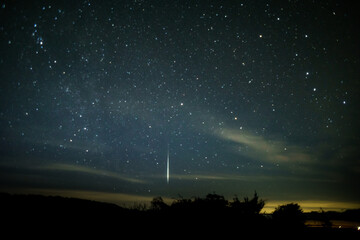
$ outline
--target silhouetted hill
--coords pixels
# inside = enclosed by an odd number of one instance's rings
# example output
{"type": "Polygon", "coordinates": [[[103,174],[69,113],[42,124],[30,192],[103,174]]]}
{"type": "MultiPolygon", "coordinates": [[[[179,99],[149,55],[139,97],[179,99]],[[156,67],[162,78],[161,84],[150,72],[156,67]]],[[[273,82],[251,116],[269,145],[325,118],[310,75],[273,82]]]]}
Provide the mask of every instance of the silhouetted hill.
{"type": "Polygon", "coordinates": [[[57,196],[28,195],[12,195],[4,193],[0,193],[0,205],[3,213],[6,213],[12,215],[16,213],[24,217],[29,216],[33,216],[32,214],[39,216],[55,217],[56,216],[73,216],[83,217],[89,215],[116,214],[129,211],[128,209],[122,208],[114,204],[100,202],[94,201],[75,198],[68,198],[57,196]]]}
{"type": "Polygon", "coordinates": [[[69,198],[57,196],[30,195],[12,195],[5,193],[0,193],[0,199],[2,206],[6,207],[6,210],[18,211],[22,210],[26,212],[40,212],[46,214],[50,210],[57,213],[64,214],[71,211],[73,213],[83,213],[91,209],[93,212],[108,211],[108,212],[115,211],[124,210],[124,209],[114,204],[94,201],[82,199],[74,198],[69,198]]]}
{"type": "Polygon", "coordinates": [[[30,231],[37,229],[41,231],[46,229],[58,232],[70,231],[78,231],[83,228],[87,230],[104,229],[111,232],[115,227],[120,231],[126,231],[127,227],[133,224],[138,217],[138,211],[120,207],[114,204],[100,202],[74,198],[68,198],[56,196],[26,195],[13,195],[2,193],[0,195],[0,220],[3,224],[3,229],[14,228],[17,230],[26,229],[30,231]]]}

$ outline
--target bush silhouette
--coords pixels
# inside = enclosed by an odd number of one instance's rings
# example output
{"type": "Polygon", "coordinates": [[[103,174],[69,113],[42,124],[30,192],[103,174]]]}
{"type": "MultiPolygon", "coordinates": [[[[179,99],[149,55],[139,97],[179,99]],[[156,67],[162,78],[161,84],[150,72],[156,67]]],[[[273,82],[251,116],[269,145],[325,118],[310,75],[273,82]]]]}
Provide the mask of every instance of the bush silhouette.
{"type": "Polygon", "coordinates": [[[258,215],[263,208],[265,204],[265,201],[259,198],[256,191],[255,190],[254,196],[250,201],[248,197],[245,197],[243,202],[240,201],[236,195],[232,203],[231,201],[230,206],[234,209],[239,213],[245,215],[258,215]]]}
{"type": "Polygon", "coordinates": [[[266,203],[259,198],[259,197],[255,191],[254,197],[250,199],[246,197],[242,202],[236,196],[232,201],[228,201],[224,196],[214,193],[207,194],[204,198],[198,197],[188,199],[184,198],[176,199],[172,204],[168,205],[165,203],[161,197],[156,197],[151,201],[150,214],[152,220],[156,219],[163,224],[170,226],[173,225],[168,223],[177,223],[188,229],[196,228],[199,232],[203,225],[215,231],[220,231],[220,229],[236,228],[240,228],[244,230],[254,229],[260,226],[265,227],[266,219],[260,212],[266,203]]]}
{"type": "Polygon", "coordinates": [[[228,201],[222,196],[214,193],[212,194],[208,194],[205,199],[205,202],[211,207],[219,208],[223,208],[227,207],[228,203],[228,201]]]}
{"type": "Polygon", "coordinates": [[[151,210],[159,211],[167,209],[169,206],[163,201],[162,197],[155,197],[151,202],[151,210]]]}
{"type": "Polygon", "coordinates": [[[244,197],[244,201],[240,201],[237,196],[230,202],[226,200],[224,196],[213,193],[207,194],[205,198],[201,198],[197,197],[192,199],[187,199],[181,198],[176,200],[169,206],[164,203],[160,196],[153,199],[151,203],[152,209],[163,209],[167,207],[173,210],[180,211],[194,211],[192,212],[201,211],[224,212],[232,212],[238,215],[258,215],[264,206],[266,202],[259,198],[256,192],[255,192],[254,197],[250,201],[248,197],[244,197]]]}
{"type": "Polygon", "coordinates": [[[298,204],[294,203],[278,206],[272,214],[274,222],[280,227],[290,229],[300,229],[304,227],[305,219],[303,212],[301,208],[298,204]]]}

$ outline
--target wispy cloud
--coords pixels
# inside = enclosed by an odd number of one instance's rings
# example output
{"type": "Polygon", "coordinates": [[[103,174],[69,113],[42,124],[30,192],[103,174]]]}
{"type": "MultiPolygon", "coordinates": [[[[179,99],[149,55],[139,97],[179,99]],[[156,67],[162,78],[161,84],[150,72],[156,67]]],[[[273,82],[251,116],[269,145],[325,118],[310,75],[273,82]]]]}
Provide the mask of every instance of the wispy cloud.
{"type": "Polygon", "coordinates": [[[233,143],[237,144],[233,150],[240,154],[255,159],[275,163],[309,163],[316,158],[304,147],[289,143],[276,138],[268,139],[262,136],[256,135],[246,131],[240,130],[235,130],[230,128],[228,129],[223,129],[215,131],[215,135],[221,138],[229,141],[233,143]]]}
{"type": "Polygon", "coordinates": [[[75,165],[71,164],[55,163],[54,164],[50,164],[37,167],[37,169],[46,170],[64,171],[69,172],[76,172],[83,173],[105,177],[111,178],[123,181],[125,181],[133,183],[143,183],[145,182],[139,179],[127,177],[111,171],[96,169],[88,167],[75,165]]]}
{"type": "MultiPolygon", "coordinates": [[[[274,183],[287,181],[298,182],[302,182],[306,181],[313,182],[319,182],[334,183],[335,181],[331,179],[314,178],[309,178],[305,179],[301,176],[287,175],[269,175],[261,173],[262,174],[244,174],[232,173],[228,174],[222,173],[224,174],[218,173],[214,174],[196,173],[189,174],[172,174],[170,181],[203,181],[226,182],[248,182],[246,183],[253,182],[251,183],[259,182],[263,182],[265,181],[269,183],[271,182],[274,183]]],[[[154,178],[165,178],[161,175],[151,176],[154,178]]]]}

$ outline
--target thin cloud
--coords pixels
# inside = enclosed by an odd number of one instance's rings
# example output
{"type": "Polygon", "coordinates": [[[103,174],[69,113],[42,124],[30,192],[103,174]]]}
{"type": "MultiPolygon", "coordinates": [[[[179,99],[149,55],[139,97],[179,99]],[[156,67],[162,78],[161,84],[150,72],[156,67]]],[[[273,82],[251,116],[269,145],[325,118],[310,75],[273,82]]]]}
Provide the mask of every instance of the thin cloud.
{"type": "MultiPolygon", "coordinates": [[[[299,181],[304,182],[304,181],[317,182],[321,182],[332,183],[336,182],[335,180],[318,178],[309,178],[305,179],[301,176],[277,175],[253,174],[214,174],[212,175],[200,173],[194,173],[192,174],[172,174],[170,181],[218,181],[241,182],[276,182],[291,181],[295,182],[299,181]]],[[[156,175],[155,178],[164,178],[164,176],[156,175]]]]}
{"type": "Polygon", "coordinates": [[[292,144],[287,143],[278,139],[267,139],[261,136],[256,135],[249,132],[239,130],[229,129],[224,129],[215,131],[215,135],[220,138],[227,140],[233,143],[237,144],[234,149],[238,154],[244,155],[253,159],[265,161],[273,163],[309,163],[315,159],[313,155],[303,147],[292,144]],[[243,147],[243,150],[239,151],[239,147],[243,147]]]}
{"type": "Polygon", "coordinates": [[[38,169],[45,170],[65,171],[70,172],[76,172],[89,174],[94,175],[111,178],[129,182],[134,183],[145,183],[144,181],[134,178],[126,177],[114,172],[105,170],[101,170],[88,167],[70,164],[54,163],[56,164],[52,164],[41,166],[39,166],[38,169]]]}

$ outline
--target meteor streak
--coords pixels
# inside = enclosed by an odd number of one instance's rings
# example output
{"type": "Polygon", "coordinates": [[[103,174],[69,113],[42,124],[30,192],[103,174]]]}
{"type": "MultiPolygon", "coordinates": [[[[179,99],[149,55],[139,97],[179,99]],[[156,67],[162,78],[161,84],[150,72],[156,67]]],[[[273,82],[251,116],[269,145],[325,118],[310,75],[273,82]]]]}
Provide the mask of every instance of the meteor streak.
{"type": "Polygon", "coordinates": [[[167,184],[169,184],[169,179],[170,175],[169,168],[169,147],[168,145],[167,154],[167,184]]]}

